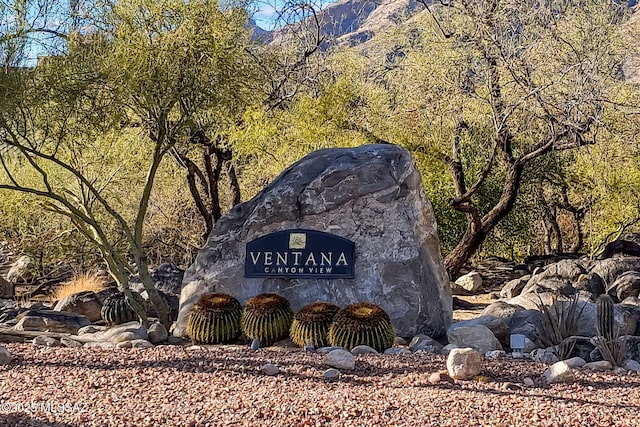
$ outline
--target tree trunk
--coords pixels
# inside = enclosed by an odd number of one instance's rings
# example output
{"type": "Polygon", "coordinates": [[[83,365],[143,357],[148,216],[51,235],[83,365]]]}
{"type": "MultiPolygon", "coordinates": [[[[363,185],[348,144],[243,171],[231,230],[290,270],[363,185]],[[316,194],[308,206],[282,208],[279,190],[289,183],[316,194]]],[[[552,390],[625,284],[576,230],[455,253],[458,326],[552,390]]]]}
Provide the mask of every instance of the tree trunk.
{"type": "Polygon", "coordinates": [[[469,222],[465,233],[454,249],[444,258],[444,265],[451,280],[454,280],[457,276],[461,267],[471,258],[480,247],[488,235],[505,216],[511,211],[516,200],[522,177],[523,165],[517,161],[509,164],[501,195],[495,206],[482,218],[480,227],[475,227],[472,222],[469,222]]]}

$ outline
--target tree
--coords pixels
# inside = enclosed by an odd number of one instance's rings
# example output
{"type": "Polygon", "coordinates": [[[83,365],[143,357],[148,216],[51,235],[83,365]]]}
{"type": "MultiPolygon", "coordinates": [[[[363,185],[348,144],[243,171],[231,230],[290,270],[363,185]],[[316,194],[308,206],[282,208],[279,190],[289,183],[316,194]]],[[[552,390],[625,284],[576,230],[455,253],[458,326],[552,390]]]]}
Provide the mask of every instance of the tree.
{"type": "Polygon", "coordinates": [[[144,315],[144,309],[132,298],[128,278],[131,271],[138,274],[162,323],[170,325],[168,307],[155,288],[148,270],[148,261],[144,249],[144,227],[157,173],[164,158],[181,138],[188,138],[193,125],[203,115],[231,107],[237,93],[247,89],[238,69],[246,66],[246,14],[238,9],[221,10],[217,3],[204,0],[186,2],[175,0],[130,0],[94,4],[92,25],[68,34],[68,48],[64,55],[50,58],[34,68],[6,68],[0,78],[0,142],[5,148],[0,153],[3,174],[0,178],[0,189],[25,193],[44,199],[49,209],[69,219],[83,236],[98,248],[112,276],[123,288],[129,300],[139,314],[144,315]],[[107,171],[101,168],[99,150],[108,146],[110,138],[128,140],[132,152],[146,148],[146,179],[132,183],[120,167],[107,171]],[[137,210],[132,218],[127,217],[117,210],[123,197],[137,199],[137,210]],[[28,167],[40,178],[38,183],[26,182],[18,177],[23,167],[28,167]],[[67,184],[71,179],[76,182],[72,188],[67,184]]]}
{"type": "MultiPolygon", "coordinates": [[[[637,110],[635,103],[626,101],[621,89],[626,85],[619,72],[627,49],[619,28],[628,16],[626,5],[613,1],[573,2],[518,2],[510,0],[476,1],[466,0],[459,2],[441,2],[388,36],[379,37],[362,49],[361,57],[371,56],[371,52],[382,52],[351,73],[352,84],[360,87],[361,95],[355,98],[350,128],[366,130],[378,139],[403,144],[412,151],[427,180],[440,188],[440,198],[447,192],[449,211],[440,210],[439,222],[445,233],[458,226],[456,213],[464,215],[464,229],[457,235],[457,242],[445,256],[445,266],[451,277],[480,249],[483,243],[514,211],[520,192],[533,176],[545,173],[543,158],[555,158],[559,168],[572,166],[561,153],[588,147],[602,140],[607,120],[637,110]],[[445,168],[449,170],[449,179],[443,184],[445,168]]],[[[577,218],[582,218],[588,202],[578,208],[572,203],[561,203],[564,209],[575,209],[577,218]]]]}

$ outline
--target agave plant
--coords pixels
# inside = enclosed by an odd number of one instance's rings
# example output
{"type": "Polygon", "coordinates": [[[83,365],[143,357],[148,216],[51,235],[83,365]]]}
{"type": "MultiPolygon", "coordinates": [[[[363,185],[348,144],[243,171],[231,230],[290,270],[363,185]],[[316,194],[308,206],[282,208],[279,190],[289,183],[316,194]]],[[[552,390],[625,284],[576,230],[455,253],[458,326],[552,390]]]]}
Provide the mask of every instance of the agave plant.
{"type": "Polygon", "coordinates": [[[392,346],[395,338],[395,331],[388,315],[382,308],[372,303],[364,302],[360,302],[348,306],[338,312],[335,317],[329,329],[328,338],[331,345],[343,347],[350,350],[359,345],[367,345],[381,352],[392,346]]]}
{"type": "Polygon", "coordinates": [[[240,334],[240,321],[242,313],[242,309],[241,305],[237,299],[227,294],[219,293],[205,294],[194,306],[189,316],[187,326],[187,333],[194,343],[213,344],[225,343],[236,339],[240,334]]]}
{"type": "Polygon", "coordinates": [[[295,344],[302,347],[309,343],[316,348],[328,345],[328,339],[327,337],[329,328],[334,317],[339,310],[337,305],[327,302],[315,302],[304,307],[295,314],[290,331],[290,337],[295,344]]]}

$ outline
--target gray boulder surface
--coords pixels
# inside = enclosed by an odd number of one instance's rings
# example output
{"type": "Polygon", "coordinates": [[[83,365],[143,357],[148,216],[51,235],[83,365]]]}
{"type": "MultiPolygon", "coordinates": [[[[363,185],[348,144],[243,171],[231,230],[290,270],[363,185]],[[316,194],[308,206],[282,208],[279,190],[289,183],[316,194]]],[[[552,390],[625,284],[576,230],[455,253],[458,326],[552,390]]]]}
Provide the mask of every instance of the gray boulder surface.
{"type": "Polygon", "coordinates": [[[205,293],[224,292],[235,296],[243,304],[250,298],[263,292],[276,292],[287,298],[295,311],[319,299],[343,306],[361,301],[372,302],[381,306],[389,315],[398,335],[411,336],[421,333],[434,337],[443,336],[452,321],[452,296],[448,278],[442,262],[436,222],[432,207],[424,193],[421,177],[408,151],[395,145],[377,144],[354,148],[326,149],[313,152],[287,169],[271,184],[252,199],[235,207],[219,220],[193,265],[186,270],[180,298],[180,311],[172,334],[184,337],[188,316],[192,307],[205,293]],[[354,279],[294,278],[244,278],[245,245],[256,238],[285,229],[307,229],[328,232],[355,242],[355,275],[354,279]]]}

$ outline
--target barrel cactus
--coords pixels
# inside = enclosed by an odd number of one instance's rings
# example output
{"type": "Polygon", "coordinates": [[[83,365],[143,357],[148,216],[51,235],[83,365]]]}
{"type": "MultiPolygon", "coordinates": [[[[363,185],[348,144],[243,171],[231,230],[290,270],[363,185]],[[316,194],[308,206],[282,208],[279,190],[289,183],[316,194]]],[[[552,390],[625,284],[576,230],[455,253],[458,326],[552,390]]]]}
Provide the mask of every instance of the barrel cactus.
{"type": "Polygon", "coordinates": [[[219,293],[205,294],[194,306],[188,318],[187,333],[194,343],[213,344],[218,344],[228,342],[237,338],[240,333],[240,321],[242,313],[242,309],[241,305],[237,299],[227,294],[219,293]]]}
{"type": "Polygon", "coordinates": [[[328,346],[328,341],[327,336],[330,325],[334,317],[339,310],[337,305],[327,302],[315,302],[304,307],[295,314],[290,331],[290,337],[295,344],[301,347],[305,346],[309,341],[314,348],[328,346]]]}
{"type": "Polygon", "coordinates": [[[366,345],[371,347],[380,352],[392,346],[395,338],[395,331],[388,315],[382,308],[372,303],[364,302],[360,302],[348,306],[339,311],[336,315],[329,329],[328,338],[330,344],[334,346],[340,346],[350,350],[359,345],[366,345]]]}
{"type": "Polygon", "coordinates": [[[243,333],[248,337],[252,339],[258,339],[261,346],[269,346],[278,340],[288,336],[293,317],[293,313],[287,299],[278,294],[272,293],[264,293],[251,298],[246,305],[241,318],[241,328],[243,333]]]}
{"type": "MultiPolygon", "coordinates": [[[[106,298],[101,309],[101,317],[108,325],[114,325],[128,322],[138,320],[139,316],[138,315],[127,300],[125,293],[120,292],[106,298]]],[[[141,305],[146,306],[145,301],[140,294],[136,292],[132,292],[133,299],[141,305]]]]}

